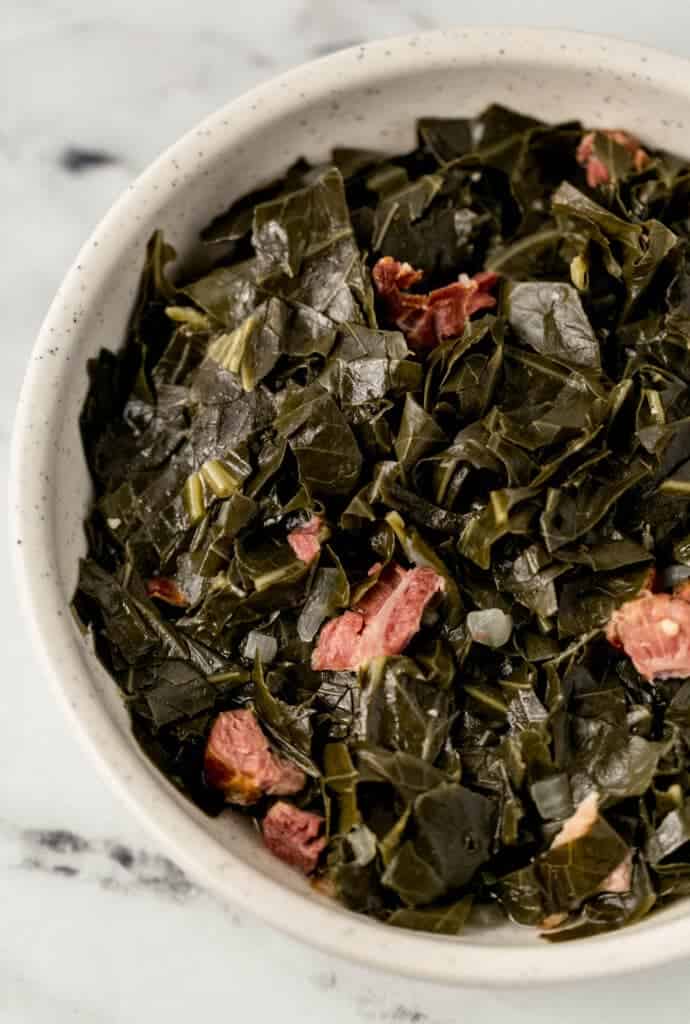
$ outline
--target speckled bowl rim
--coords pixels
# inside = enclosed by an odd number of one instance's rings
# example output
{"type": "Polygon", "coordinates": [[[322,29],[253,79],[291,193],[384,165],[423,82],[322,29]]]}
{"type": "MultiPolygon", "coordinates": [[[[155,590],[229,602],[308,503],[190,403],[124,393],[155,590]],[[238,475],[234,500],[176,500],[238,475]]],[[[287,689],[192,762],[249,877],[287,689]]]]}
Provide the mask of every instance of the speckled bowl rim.
{"type": "Polygon", "coordinates": [[[514,58],[547,68],[557,62],[584,72],[595,62],[623,76],[635,76],[643,63],[646,75],[658,88],[690,96],[690,64],[685,60],[639,45],[582,33],[520,28],[457,28],[370,43],[340,52],[291,71],[243,95],[203,121],[159,157],[113,206],[81,251],[60,288],[38,336],[23,385],[15,420],[10,481],[10,527],[18,590],[41,660],[79,735],[111,784],[144,824],[191,875],[224,898],[256,914],[269,923],[332,954],[406,976],[471,986],[533,985],[597,977],[634,970],[690,953],[690,907],[685,916],[568,945],[509,946],[473,941],[471,935],[452,940],[395,929],[383,930],[378,923],[312,899],[263,876],[220,844],[175,801],[158,775],[149,770],[94,696],[57,578],[43,570],[56,562],[52,517],[36,515],[42,495],[37,465],[48,462],[57,393],[49,387],[42,358],[50,353],[53,335],[80,306],[80,264],[104,280],[117,265],[119,249],[116,227],[127,223],[140,195],[160,186],[162,196],[169,187],[166,170],[176,158],[181,164],[195,155],[199,132],[205,133],[207,159],[229,144],[227,122],[257,125],[293,107],[300,92],[312,100],[343,84],[363,85],[406,67],[415,70],[432,62],[441,66],[514,58]],[[21,457],[28,431],[33,430],[34,461],[21,457]],[[35,421],[34,409],[43,409],[44,428],[35,421]]]}

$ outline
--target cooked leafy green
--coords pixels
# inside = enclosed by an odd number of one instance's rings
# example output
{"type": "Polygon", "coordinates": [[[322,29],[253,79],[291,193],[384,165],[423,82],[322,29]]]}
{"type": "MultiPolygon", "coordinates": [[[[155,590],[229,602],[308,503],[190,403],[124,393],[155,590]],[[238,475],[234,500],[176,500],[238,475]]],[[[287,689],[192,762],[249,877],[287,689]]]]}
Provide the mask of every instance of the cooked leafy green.
{"type": "MultiPolygon", "coordinates": [[[[587,131],[575,121],[553,126],[494,104],[476,118],[423,118],[414,151],[398,155],[340,148],[324,166],[297,160],[286,175],[235,201],[202,232],[204,275],[167,271],[176,255],[159,232],[150,241],[124,347],[92,359],[80,426],[95,493],[73,607],[126,701],[137,741],[170,780],[208,813],[219,814],[225,800],[203,768],[209,734],[220,712],[250,711],[278,764],[290,762],[304,786],[282,798],[322,829],[321,879],[348,907],[396,926],[455,936],[487,901],[556,942],[621,928],[690,887],[690,682],[662,674],[651,683],[604,634],[618,608],[655,588],[684,586],[690,571],[690,223],[687,216],[689,165],[663,152],[649,153],[625,132],[587,131]]],[[[271,788],[248,812],[261,822],[271,806],[271,788]]]]}

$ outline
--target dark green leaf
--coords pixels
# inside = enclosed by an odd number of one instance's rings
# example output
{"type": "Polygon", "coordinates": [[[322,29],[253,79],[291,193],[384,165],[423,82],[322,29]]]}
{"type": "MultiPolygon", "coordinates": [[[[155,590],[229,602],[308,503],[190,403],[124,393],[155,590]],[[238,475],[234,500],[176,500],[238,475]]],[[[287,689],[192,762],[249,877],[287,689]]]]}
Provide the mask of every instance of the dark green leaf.
{"type": "Polygon", "coordinates": [[[444,906],[415,909],[408,908],[395,911],[388,919],[387,923],[396,927],[424,931],[444,935],[457,935],[463,930],[468,919],[472,908],[472,896],[465,896],[456,902],[444,906]]]}
{"type": "Polygon", "coordinates": [[[296,763],[309,775],[318,776],[319,772],[311,757],[312,729],[312,709],[306,706],[292,705],[274,696],[266,682],[260,660],[257,659],[253,676],[255,709],[260,720],[281,752],[296,763]]]}
{"type": "Polygon", "coordinates": [[[356,758],[360,779],[364,782],[389,782],[408,803],[416,797],[446,780],[443,772],[431,765],[428,761],[400,750],[393,752],[366,744],[357,746],[356,758]]]}
{"type": "Polygon", "coordinates": [[[596,478],[593,474],[573,495],[564,490],[549,487],[544,510],[540,519],[542,536],[549,551],[554,551],[574,541],[595,527],[618,499],[645,478],[649,472],[646,463],[638,459],[628,465],[621,466],[611,465],[607,477],[596,478]]]}
{"type": "Polygon", "coordinates": [[[657,900],[652,881],[644,861],[639,860],[634,864],[632,887],[629,892],[620,894],[603,894],[586,903],[581,911],[574,919],[570,919],[559,927],[543,933],[541,937],[553,942],[558,942],[587,937],[618,929],[638,921],[652,910],[657,900]]]}
{"type": "Polygon", "coordinates": [[[401,751],[432,763],[443,746],[449,726],[449,698],[447,692],[428,684],[416,664],[409,657],[375,658],[360,672],[361,699],[357,731],[359,740],[394,751],[401,751]]]}
{"type": "Polygon", "coordinates": [[[626,844],[604,819],[599,818],[585,834],[572,841],[551,849],[537,859],[538,876],[546,894],[546,904],[552,912],[568,911],[578,906],[597,891],[603,881],[624,859],[629,851],[626,844]]]}
{"type": "Polygon", "coordinates": [[[375,834],[365,825],[359,825],[337,842],[335,849],[329,858],[329,876],[333,882],[339,897],[351,909],[362,912],[375,913],[381,909],[383,902],[377,870],[377,842],[375,834]]]}
{"type": "Polygon", "coordinates": [[[536,926],[543,920],[546,914],[545,905],[545,894],[535,866],[532,864],[524,868],[519,869],[498,879],[496,888],[500,900],[508,916],[518,924],[536,926]]]}
{"type": "Polygon", "coordinates": [[[566,774],[562,773],[533,782],[530,788],[530,793],[540,816],[547,821],[561,820],[571,816],[574,811],[570,781],[566,774]]]}
{"type": "Polygon", "coordinates": [[[407,394],[405,400],[400,427],[395,442],[395,452],[401,465],[406,468],[413,468],[420,459],[447,443],[447,438],[444,432],[414,399],[411,394],[407,394]]]}
{"type": "Polygon", "coordinates": [[[690,164],[652,149],[644,162],[623,137],[570,122],[551,125],[495,104],[471,119],[424,117],[412,152],[394,155],[339,146],[327,165],[298,160],[278,179],[230,202],[202,234],[203,247],[180,254],[188,275],[175,282],[165,272],[176,255],[158,231],[148,242],[139,289],[119,354],[102,351],[88,364],[89,389],[79,424],[94,490],[73,611],[126,701],[135,738],[166,777],[204,811],[220,813],[223,797],[205,784],[205,747],[218,712],[253,707],[273,749],[305,770],[308,783],[287,801],[323,817],[327,850],[324,884],[352,909],[397,926],[456,936],[477,904],[477,927],[499,909],[556,942],[620,928],[690,890],[690,691],[682,679],[643,680],[627,653],[606,639],[611,616],[627,601],[684,586],[690,567],[690,164]],[[365,627],[375,655],[356,672],[312,670],[316,646],[339,648],[345,664],[365,627]],[[423,572],[432,568],[443,580],[442,594],[420,611],[423,572]],[[609,180],[591,188],[583,161],[589,143],[609,180]],[[380,330],[376,310],[397,328],[380,330]]]}
{"type": "Polygon", "coordinates": [[[649,840],[646,846],[645,854],[650,864],[654,867],[671,863],[686,862],[690,847],[685,848],[690,841],[690,801],[685,801],[682,807],[667,814],[649,840]]]}
{"type": "Polygon", "coordinates": [[[467,884],[489,856],[495,820],[496,808],[493,801],[460,785],[443,783],[417,798],[414,807],[414,818],[417,834],[415,846],[418,856],[431,866],[446,888],[457,888],[467,884]]]}
{"type": "Polygon", "coordinates": [[[401,847],[383,873],[381,880],[384,885],[395,891],[402,901],[410,907],[431,903],[441,896],[446,888],[444,880],[438,873],[433,865],[419,855],[413,843],[408,840],[401,847]]]}
{"type": "Polygon", "coordinates": [[[525,282],[508,286],[505,296],[508,321],[520,340],[542,354],[547,355],[557,361],[581,367],[599,368],[600,362],[599,344],[585,313],[577,291],[572,286],[553,282],[525,282]]]}
{"type": "Polygon", "coordinates": [[[347,578],[341,566],[335,568],[320,568],[315,575],[311,589],[298,619],[297,628],[300,639],[306,642],[313,641],[324,620],[334,616],[339,610],[348,606],[350,599],[350,590],[347,578]]]}
{"type": "Polygon", "coordinates": [[[231,330],[235,328],[247,318],[260,300],[257,281],[257,264],[253,260],[230,267],[219,267],[205,277],[185,286],[182,290],[184,294],[221,324],[231,330]]]}
{"type": "Polygon", "coordinates": [[[329,393],[318,385],[293,393],[284,404],[276,424],[276,429],[289,439],[289,444],[297,460],[302,484],[313,494],[346,494],[355,488],[362,466],[362,457],[353,434],[342,413],[329,393]]]}
{"type": "Polygon", "coordinates": [[[351,235],[350,218],[339,170],[333,169],[327,172],[312,185],[254,207],[252,240],[257,257],[259,281],[280,272],[292,278],[298,277],[304,262],[334,243],[351,235]]]}
{"type": "Polygon", "coordinates": [[[153,668],[151,675],[151,684],[146,686],[144,697],[156,728],[169,725],[181,719],[187,719],[215,707],[218,691],[215,685],[208,682],[196,668],[188,662],[184,661],[169,660],[153,668]]]}
{"type": "Polygon", "coordinates": [[[471,122],[467,119],[433,118],[421,118],[418,124],[418,130],[421,141],[430,149],[441,165],[463,155],[472,148],[472,129],[471,122]]]}

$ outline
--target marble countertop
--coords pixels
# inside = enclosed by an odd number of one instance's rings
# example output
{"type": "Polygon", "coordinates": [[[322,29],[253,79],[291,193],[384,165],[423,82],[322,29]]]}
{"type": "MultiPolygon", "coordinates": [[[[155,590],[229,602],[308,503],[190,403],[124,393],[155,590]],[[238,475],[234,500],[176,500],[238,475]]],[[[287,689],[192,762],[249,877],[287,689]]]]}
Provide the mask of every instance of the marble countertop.
{"type": "MultiPolygon", "coordinates": [[[[574,1024],[594,1014],[615,1022],[674,1024],[687,1020],[686,962],[620,980],[521,992],[452,990],[388,977],[335,961],[221,904],[169,862],[107,788],[70,731],[29,648],[13,597],[7,550],[2,545],[0,578],[8,582],[0,597],[4,665],[0,705],[0,1024],[180,1022],[220,1014],[234,1020],[291,1022],[449,1024],[458,1020],[574,1024]]],[[[55,289],[79,245],[119,192],[163,147],[224,101],[287,67],[367,38],[467,21],[558,25],[621,34],[690,55],[690,8],[684,0],[666,0],[665,5],[630,5],[628,0],[581,0],[575,7],[560,0],[522,0],[517,15],[510,0],[496,0],[472,13],[452,0],[253,0],[198,0],[186,5],[128,0],[32,0],[2,0],[0,23],[0,93],[6,100],[0,128],[0,227],[4,255],[0,283],[3,330],[3,372],[0,381],[0,465],[6,478],[13,407],[33,339],[55,289]]]]}

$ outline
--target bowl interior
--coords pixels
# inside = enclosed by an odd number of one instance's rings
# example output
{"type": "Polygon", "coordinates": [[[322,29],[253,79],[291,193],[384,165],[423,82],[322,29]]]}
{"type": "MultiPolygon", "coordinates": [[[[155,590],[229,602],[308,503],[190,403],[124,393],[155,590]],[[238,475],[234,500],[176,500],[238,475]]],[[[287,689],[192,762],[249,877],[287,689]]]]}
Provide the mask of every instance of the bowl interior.
{"type": "Polygon", "coordinates": [[[450,980],[516,982],[597,973],[633,966],[644,947],[647,964],[650,946],[665,946],[656,933],[672,928],[677,943],[690,945],[687,905],[679,903],[618,937],[604,937],[565,949],[539,943],[532,931],[505,925],[473,930],[453,942],[389,929],[382,944],[381,926],[338,909],[265,851],[254,829],[231,812],[211,821],[180,797],[139,753],[115,687],[73,625],[68,609],[84,544],[82,521],[90,499],[90,486],[78,432],[78,417],[87,387],[86,361],[102,347],[118,348],[133,303],[147,238],[160,227],[184,259],[193,251],[200,228],[238,196],[284,170],[296,156],[323,161],[334,143],[399,152],[414,145],[414,121],[420,115],[455,116],[476,113],[493,101],[554,121],[577,117],[592,125],[629,128],[652,144],[690,153],[683,126],[690,115],[690,72],[684,62],[633,46],[586,36],[522,31],[456,31],[368,45],[305,67],[259,89],[210,118],[170,150],[126,194],[87,243],[56,298],[34,352],[20,403],[15,439],[14,494],[21,585],[39,643],[58,685],[107,773],[187,868],[232,900],[248,905],[275,923],[337,951],[406,972],[450,980]]]}

